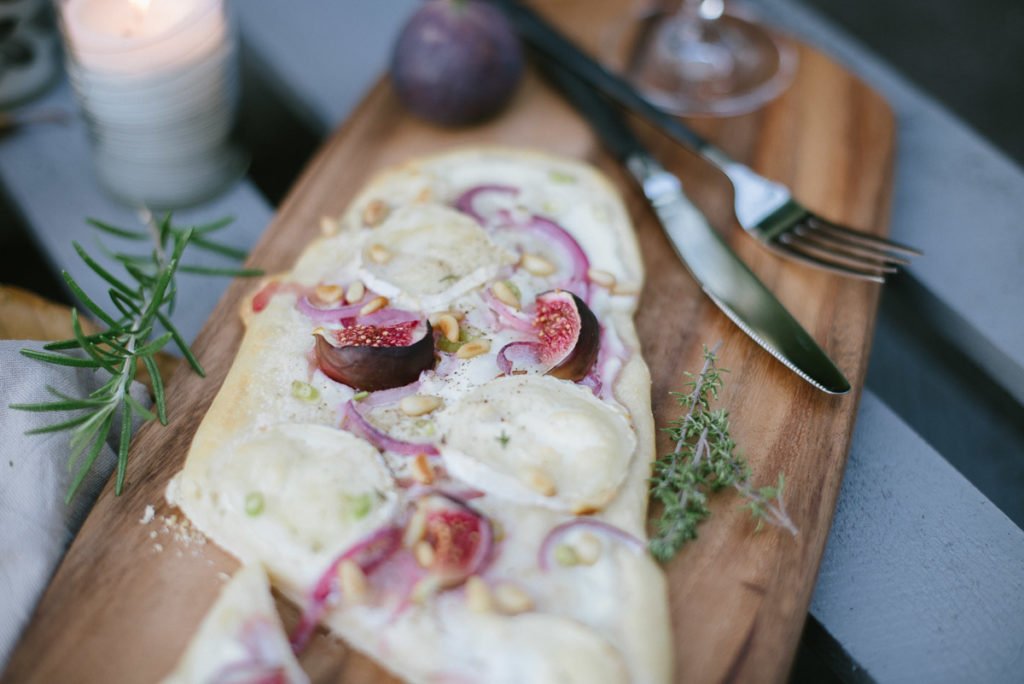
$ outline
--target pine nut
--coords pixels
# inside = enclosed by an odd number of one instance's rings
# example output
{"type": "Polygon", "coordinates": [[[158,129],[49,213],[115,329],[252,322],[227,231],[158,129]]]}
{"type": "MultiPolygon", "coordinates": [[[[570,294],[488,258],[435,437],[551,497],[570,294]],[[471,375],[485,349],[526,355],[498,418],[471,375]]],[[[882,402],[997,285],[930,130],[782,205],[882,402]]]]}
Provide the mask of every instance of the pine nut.
{"type": "Polygon", "coordinates": [[[585,565],[593,565],[600,558],[602,551],[602,545],[600,539],[595,535],[589,532],[584,532],[579,537],[577,541],[574,545],[574,549],[578,562],[585,565]]]}
{"type": "Polygon", "coordinates": [[[362,215],[362,219],[364,224],[370,227],[375,227],[384,221],[390,213],[389,207],[383,200],[375,199],[368,203],[364,208],[362,215]]]}
{"type": "Polygon", "coordinates": [[[528,468],[524,474],[525,483],[532,489],[544,496],[549,497],[554,496],[557,492],[557,488],[554,482],[546,472],[538,468],[528,468]]]}
{"type": "Polygon", "coordinates": [[[552,275],[556,269],[555,265],[543,257],[534,254],[526,253],[521,257],[520,265],[531,274],[538,276],[545,276],[552,275]]]}
{"type": "Polygon", "coordinates": [[[368,252],[370,260],[377,264],[383,264],[389,261],[392,257],[391,251],[382,245],[374,243],[370,246],[368,252]]]}
{"type": "Polygon", "coordinates": [[[503,582],[496,586],[493,593],[496,605],[502,613],[513,615],[525,612],[533,608],[534,604],[532,598],[521,588],[513,583],[503,582]]]}
{"type": "Polygon", "coordinates": [[[490,349],[490,342],[486,340],[476,340],[462,345],[456,352],[456,357],[463,360],[467,360],[488,352],[490,349]]]}
{"type": "Polygon", "coordinates": [[[341,286],[334,284],[324,284],[314,287],[314,293],[317,299],[326,304],[334,304],[340,301],[344,295],[344,290],[341,286]]]}
{"type": "Polygon", "coordinates": [[[357,601],[365,597],[368,592],[368,584],[366,576],[356,562],[352,560],[346,560],[339,565],[338,572],[338,576],[343,596],[352,600],[357,601]]]}
{"type": "Polygon", "coordinates": [[[349,287],[345,295],[345,299],[348,304],[352,304],[362,300],[366,293],[365,285],[360,281],[356,279],[349,287]]]}
{"type": "Polygon", "coordinates": [[[420,508],[415,511],[406,528],[403,538],[403,544],[407,547],[412,547],[420,540],[421,540],[426,532],[426,527],[427,517],[426,512],[420,508]]]}
{"type": "Polygon", "coordinates": [[[465,593],[468,608],[472,611],[480,613],[489,612],[493,609],[493,603],[490,590],[485,581],[477,575],[473,575],[467,579],[465,586],[465,593]]]}
{"type": "Polygon", "coordinates": [[[442,402],[440,398],[432,395],[410,395],[400,399],[399,406],[402,412],[409,416],[415,417],[427,414],[433,412],[441,406],[442,402]]]}
{"type": "Polygon", "coordinates": [[[418,581],[414,587],[411,594],[411,600],[415,603],[420,604],[424,603],[432,596],[439,592],[443,585],[443,579],[439,576],[435,574],[430,574],[418,581]]]}
{"type": "Polygon", "coordinates": [[[587,273],[589,280],[594,283],[609,290],[613,290],[617,282],[616,277],[611,273],[600,269],[590,268],[587,273]]]}
{"type": "Polygon", "coordinates": [[[460,330],[459,322],[450,314],[446,313],[437,317],[436,325],[448,342],[455,343],[459,342],[460,330]]]}
{"type": "Polygon", "coordinates": [[[519,295],[504,281],[498,281],[492,286],[492,291],[496,298],[505,304],[517,310],[521,307],[519,295]]]}
{"type": "Polygon", "coordinates": [[[381,296],[377,296],[362,307],[359,311],[359,316],[365,316],[385,308],[389,304],[389,300],[385,297],[381,296]]]}
{"type": "Polygon", "coordinates": [[[435,552],[433,546],[428,542],[424,540],[417,543],[414,548],[414,555],[418,564],[422,567],[428,568],[433,565],[435,558],[435,552]]]}
{"type": "Polygon", "coordinates": [[[416,203],[425,203],[430,202],[433,198],[433,189],[430,187],[425,187],[418,192],[415,199],[416,203]]]}
{"type": "Polygon", "coordinates": [[[336,234],[340,231],[341,225],[340,221],[336,218],[324,215],[320,218],[320,225],[321,233],[328,236],[336,234]]]}
{"type": "Polygon", "coordinates": [[[410,470],[414,480],[422,484],[428,485],[433,483],[435,478],[435,472],[427,457],[423,454],[419,454],[415,456],[410,465],[410,470]]]}

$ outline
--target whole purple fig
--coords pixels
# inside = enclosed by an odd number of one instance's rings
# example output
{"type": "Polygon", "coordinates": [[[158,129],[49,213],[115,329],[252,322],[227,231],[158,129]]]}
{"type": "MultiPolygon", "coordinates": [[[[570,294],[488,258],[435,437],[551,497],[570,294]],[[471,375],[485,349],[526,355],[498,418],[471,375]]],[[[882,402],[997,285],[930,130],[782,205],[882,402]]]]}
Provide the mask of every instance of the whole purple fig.
{"type": "Polygon", "coordinates": [[[391,76],[399,98],[414,114],[434,123],[451,126],[477,122],[494,115],[510,100],[522,76],[524,55],[515,32],[501,11],[488,3],[475,0],[428,0],[411,17],[400,33],[394,47],[391,65],[391,76]]]}

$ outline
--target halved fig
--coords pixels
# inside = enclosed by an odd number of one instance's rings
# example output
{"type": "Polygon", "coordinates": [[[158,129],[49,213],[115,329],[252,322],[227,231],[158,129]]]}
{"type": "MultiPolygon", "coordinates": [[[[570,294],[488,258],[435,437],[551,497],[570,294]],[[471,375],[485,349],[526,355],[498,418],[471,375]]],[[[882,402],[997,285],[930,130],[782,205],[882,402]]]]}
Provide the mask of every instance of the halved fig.
{"type": "Polygon", "coordinates": [[[540,362],[551,367],[547,374],[577,382],[585,377],[596,360],[600,345],[600,327],[595,315],[581,298],[566,290],[551,290],[537,296],[534,325],[537,330],[539,345],[538,355],[540,362]]]}
{"type": "Polygon", "coordinates": [[[434,366],[434,356],[432,328],[427,320],[414,320],[387,326],[377,326],[356,323],[337,330],[317,329],[314,333],[316,343],[315,352],[319,368],[330,378],[359,390],[374,391],[402,386],[417,380],[421,372],[434,366]]]}
{"type": "Polygon", "coordinates": [[[414,549],[417,544],[428,544],[431,552],[425,556],[416,554],[420,561],[430,573],[441,580],[442,586],[454,586],[482,570],[489,559],[493,543],[493,532],[489,521],[469,505],[453,497],[442,494],[430,494],[419,499],[409,526],[416,529],[413,535],[414,549]]]}

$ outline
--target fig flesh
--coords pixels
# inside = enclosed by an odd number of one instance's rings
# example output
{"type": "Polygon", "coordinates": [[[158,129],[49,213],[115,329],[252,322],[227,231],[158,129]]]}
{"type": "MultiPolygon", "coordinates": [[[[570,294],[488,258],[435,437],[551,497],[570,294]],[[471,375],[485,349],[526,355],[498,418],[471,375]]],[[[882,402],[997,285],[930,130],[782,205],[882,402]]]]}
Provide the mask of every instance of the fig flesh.
{"type": "Polygon", "coordinates": [[[445,495],[429,495],[418,501],[415,516],[423,516],[423,541],[430,545],[432,551],[426,569],[441,579],[445,586],[452,586],[462,582],[467,577],[480,571],[489,558],[493,542],[492,529],[487,519],[467,504],[445,495]]]}
{"type": "Polygon", "coordinates": [[[524,60],[521,47],[515,31],[499,9],[479,0],[428,0],[413,14],[400,33],[394,47],[391,63],[392,82],[400,99],[416,115],[435,124],[453,126],[478,122],[495,114],[509,101],[522,77],[524,60]]]}
{"type": "Polygon", "coordinates": [[[499,351],[496,361],[500,371],[506,375],[529,373],[544,373],[563,379],[579,382],[585,378],[598,357],[601,335],[600,326],[594,314],[582,299],[567,290],[551,290],[538,295],[536,299],[536,311],[532,323],[532,330],[536,335],[537,340],[519,341],[508,343],[499,351]]]}
{"type": "Polygon", "coordinates": [[[600,345],[600,327],[595,315],[581,298],[565,290],[551,290],[537,296],[534,325],[537,330],[539,344],[538,355],[540,362],[550,366],[549,375],[577,382],[587,375],[597,358],[600,345]]]}
{"type": "Polygon", "coordinates": [[[315,333],[315,353],[319,369],[330,378],[359,390],[374,391],[403,386],[417,380],[421,372],[434,366],[433,334],[430,324],[425,320],[415,320],[388,326],[355,324],[336,330],[318,329],[315,333]]]}

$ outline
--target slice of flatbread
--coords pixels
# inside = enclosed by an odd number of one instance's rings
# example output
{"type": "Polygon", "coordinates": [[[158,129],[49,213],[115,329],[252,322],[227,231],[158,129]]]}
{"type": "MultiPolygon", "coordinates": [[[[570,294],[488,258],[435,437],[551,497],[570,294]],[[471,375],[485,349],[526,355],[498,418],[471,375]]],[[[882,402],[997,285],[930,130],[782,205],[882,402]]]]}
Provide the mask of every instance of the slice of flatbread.
{"type": "Polygon", "coordinates": [[[168,496],[203,532],[244,562],[263,564],[275,585],[307,611],[298,644],[317,621],[409,681],[568,682],[667,682],[671,677],[670,627],[664,576],[645,548],[646,489],[655,447],[649,376],[632,323],[644,270],[628,213],[613,186],[589,165],[544,154],[501,148],[470,148],[415,160],[376,176],[286,274],[270,278],[242,305],[247,331],[228,376],[194,439],[185,467],[168,486],[168,496]],[[435,359],[408,388],[364,392],[324,375],[322,339],[341,339],[369,320],[381,326],[414,319],[434,322],[435,359]],[[537,296],[550,291],[575,294],[597,318],[599,350],[581,376],[556,377],[564,338],[541,326],[537,296]]]}
{"type": "Polygon", "coordinates": [[[163,684],[206,684],[212,682],[276,682],[280,684],[308,684],[308,678],[297,663],[276,611],[266,574],[258,564],[241,567],[222,590],[172,673],[163,680],[163,684]]]}

